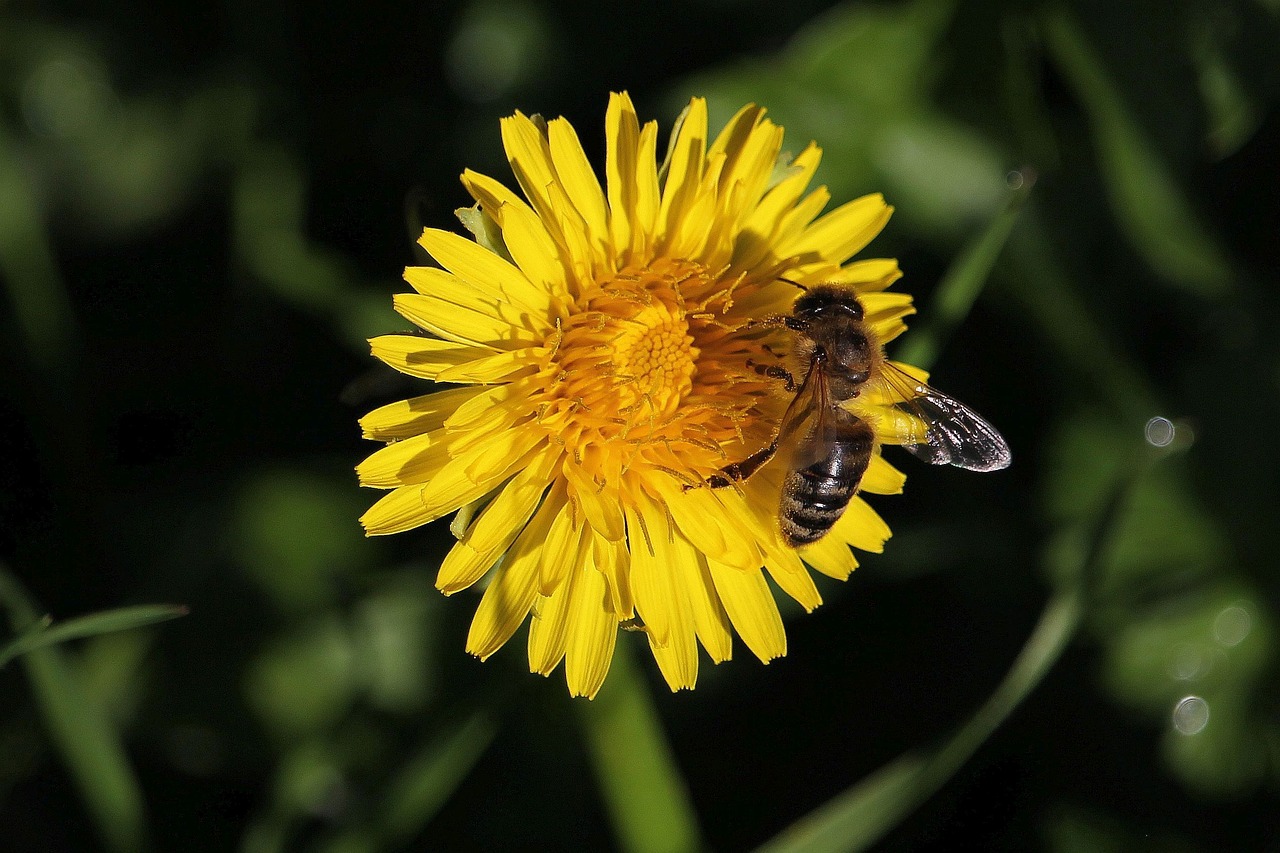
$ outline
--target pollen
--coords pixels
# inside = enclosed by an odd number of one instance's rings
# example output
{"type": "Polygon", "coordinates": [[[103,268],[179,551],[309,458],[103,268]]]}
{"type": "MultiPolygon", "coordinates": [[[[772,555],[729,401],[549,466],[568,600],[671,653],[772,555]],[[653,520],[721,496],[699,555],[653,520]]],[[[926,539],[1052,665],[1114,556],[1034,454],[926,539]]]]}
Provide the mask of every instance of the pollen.
{"type": "Polygon", "coordinates": [[[682,313],[664,301],[656,301],[629,319],[634,328],[624,328],[618,339],[614,364],[620,381],[617,400],[626,408],[652,406],[658,414],[667,415],[673,413],[692,388],[691,378],[698,353],[682,313]]]}
{"type": "Polygon", "coordinates": [[[678,288],[667,276],[644,275],[635,278],[619,277],[603,283],[588,294],[575,328],[565,336],[563,351],[576,365],[566,385],[570,394],[597,402],[614,412],[659,417],[671,416],[690,392],[698,351],[694,344],[678,288]],[[585,357],[574,359],[581,350],[585,357]]]}

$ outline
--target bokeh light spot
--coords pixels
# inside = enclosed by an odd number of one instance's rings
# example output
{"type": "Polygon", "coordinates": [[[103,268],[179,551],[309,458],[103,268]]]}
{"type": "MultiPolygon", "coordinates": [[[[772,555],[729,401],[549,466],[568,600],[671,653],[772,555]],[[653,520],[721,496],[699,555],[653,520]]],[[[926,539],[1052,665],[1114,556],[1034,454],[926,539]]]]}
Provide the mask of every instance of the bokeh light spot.
{"type": "Polygon", "coordinates": [[[1206,727],[1209,720],[1210,712],[1208,703],[1202,698],[1197,696],[1187,696],[1179,701],[1173,710],[1172,719],[1173,726],[1179,733],[1189,736],[1199,734],[1206,727]]]}
{"type": "Polygon", "coordinates": [[[1233,604],[1223,609],[1215,619],[1213,627],[1215,639],[1223,646],[1236,646],[1246,638],[1252,629],[1253,620],[1249,609],[1241,604],[1233,604]]]}
{"type": "Polygon", "coordinates": [[[1175,439],[1177,430],[1173,422],[1165,417],[1158,416],[1150,419],[1145,425],[1145,439],[1151,446],[1163,448],[1169,446],[1175,439]]]}
{"type": "Polygon", "coordinates": [[[1173,647],[1168,669],[1172,678],[1179,680],[1190,680],[1204,673],[1207,667],[1203,650],[1193,643],[1179,643],[1173,647]]]}

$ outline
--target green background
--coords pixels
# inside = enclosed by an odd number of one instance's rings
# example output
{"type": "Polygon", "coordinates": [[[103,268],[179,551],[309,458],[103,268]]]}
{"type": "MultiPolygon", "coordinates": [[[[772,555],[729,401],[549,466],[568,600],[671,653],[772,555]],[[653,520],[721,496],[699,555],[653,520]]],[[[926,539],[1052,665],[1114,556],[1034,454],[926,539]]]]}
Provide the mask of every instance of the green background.
{"type": "Polygon", "coordinates": [[[1269,850],[1280,844],[1280,695],[1276,682],[1280,477],[1280,180],[1280,2],[1031,3],[503,2],[417,4],[0,3],[0,601],[8,618],[0,680],[0,848],[7,850],[747,850],[772,841],[774,850],[1269,850]],[[570,117],[598,165],[607,92],[624,88],[665,131],[691,94],[710,97],[714,125],[747,100],[767,106],[796,153],[812,138],[826,150],[820,177],[838,201],[881,190],[898,211],[869,254],[898,258],[922,313],[892,352],[932,364],[934,382],[998,424],[1015,451],[1011,470],[981,477],[887,453],[909,476],[906,495],[872,499],[896,535],[844,584],[818,579],[826,604],[810,617],[785,604],[790,654],[764,668],[738,643],[732,663],[703,667],[696,692],[669,695],[638,634],[623,634],[611,677],[595,703],[569,700],[561,675],[528,675],[522,634],[483,666],[461,651],[476,595],[439,596],[432,577],[452,538],[444,522],[389,539],[365,540],[355,520],[376,495],[357,488],[352,467],[376,446],[360,439],[356,419],[372,407],[426,390],[368,358],[365,337],[406,328],[389,307],[422,225],[455,228],[465,166],[508,180],[496,122],[514,109],[570,117]],[[1172,444],[1154,448],[1143,427],[1156,416],[1176,425],[1172,444]],[[190,610],[132,609],[76,623],[85,614],[167,602],[190,610]]]}

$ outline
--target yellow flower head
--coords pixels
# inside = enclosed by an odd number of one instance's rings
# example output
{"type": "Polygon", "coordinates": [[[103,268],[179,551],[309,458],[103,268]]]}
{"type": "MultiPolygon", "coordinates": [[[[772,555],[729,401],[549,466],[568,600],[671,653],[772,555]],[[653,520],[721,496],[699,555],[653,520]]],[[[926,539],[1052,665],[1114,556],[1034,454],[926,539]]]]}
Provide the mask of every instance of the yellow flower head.
{"type": "MultiPolygon", "coordinates": [[[[891,531],[858,496],[827,536],[799,550],[786,545],[778,529],[780,469],[772,464],[732,488],[705,487],[715,472],[771,443],[790,398],[779,381],[752,368],[786,357],[786,331],[742,330],[748,320],[789,311],[801,285],[831,281],[855,289],[878,345],[900,334],[911,297],[882,292],[901,275],[893,259],[845,263],[880,231],[892,212],[880,195],[868,195],[819,216],[830,197],[824,187],[806,192],[821,155],[812,143],[789,163],[781,155],[783,131],[753,105],[742,109],[710,140],[705,100],[693,99],[673,132],[665,163],[656,162],[657,123],[640,124],[628,95],[615,94],[609,104],[604,188],[593,172],[570,123],[516,114],[502,121],[502,138],[523,198],[493,178],[467,171],[461,179],[478,206],[459,213],[476,239],[428,228],[419,242],[444,269],[410,267],[404,276],[415,292],[395,296],[396,310],[428,334],[375,337],[373,354],[402,373],[457,386],[379,408],[360,421],[366,437],[389,443],[357,468],[363,485],[390,490],[361,519],[371,536],[405,531],[462,509],[454,528],[460,539],[442,563],[436,585],[450,595],[491,575],[467,638],[467,650],[483,659],[497,652],[531,613],[528,648],[531,670],[547,675],[564,659],[570,693],[592,697],[606,677],[620,625],[641,623],[659,667],[672,690],[695,686],[699,643],[715,663],[731,657],[731,630],[764,662],[786,653],[786,634],[764,573],[809,611],[822,601],[806,567],[842,580],[857,566],[850,547],[879,552],[891,531]]],[[[878,443],[860,490],[884,494],[900,492],[904,477],[879,456],[878,443]]]]}

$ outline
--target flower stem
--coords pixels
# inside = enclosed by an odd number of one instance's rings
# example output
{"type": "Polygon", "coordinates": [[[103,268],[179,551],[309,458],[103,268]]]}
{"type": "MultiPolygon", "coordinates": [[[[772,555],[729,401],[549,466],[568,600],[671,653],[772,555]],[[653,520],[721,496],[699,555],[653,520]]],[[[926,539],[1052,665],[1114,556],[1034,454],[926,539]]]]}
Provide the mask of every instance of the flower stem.
{"type": "Polygon", "coordinates": [[[609,678],[593,702],[578,702],[581,724],[603,796],[612,819],[620,849],[634,853],[680,853],[701,849],[700,834],[688,791],[662,727],[652,695],[636,665],[629,644],[620,641],[615,652],[609,678]]]}

